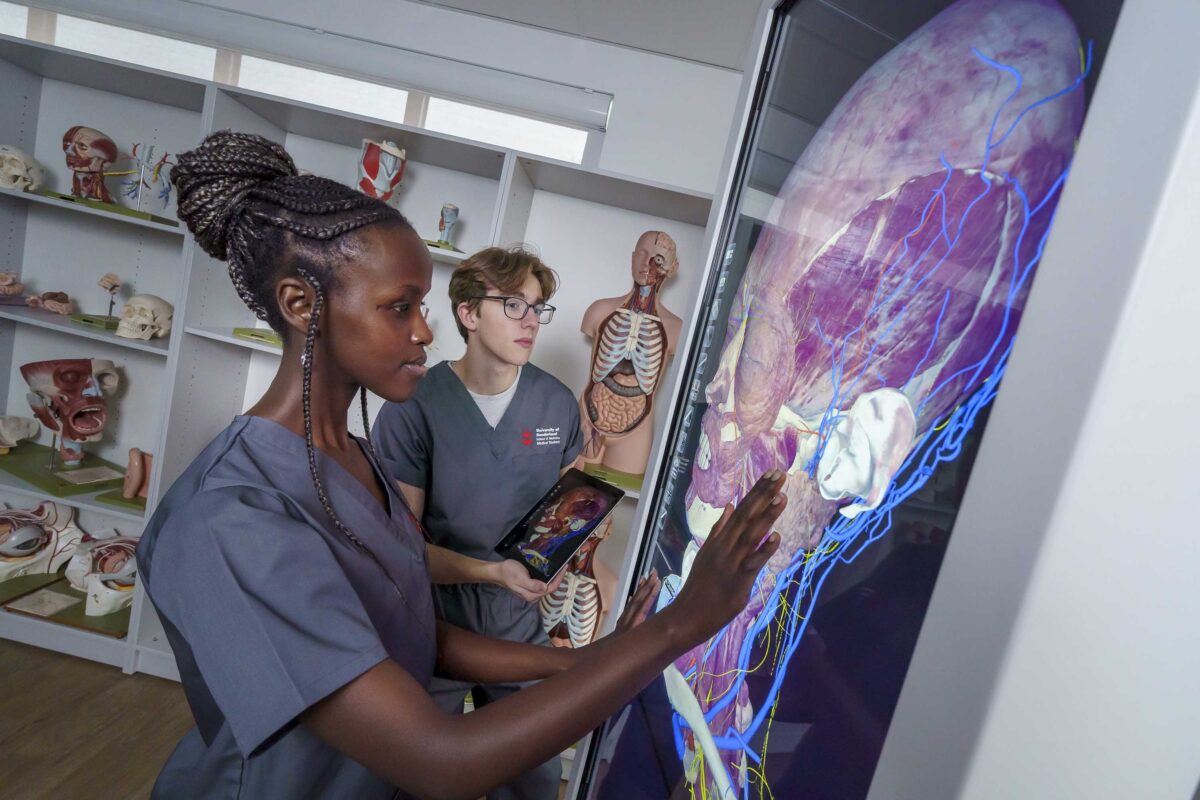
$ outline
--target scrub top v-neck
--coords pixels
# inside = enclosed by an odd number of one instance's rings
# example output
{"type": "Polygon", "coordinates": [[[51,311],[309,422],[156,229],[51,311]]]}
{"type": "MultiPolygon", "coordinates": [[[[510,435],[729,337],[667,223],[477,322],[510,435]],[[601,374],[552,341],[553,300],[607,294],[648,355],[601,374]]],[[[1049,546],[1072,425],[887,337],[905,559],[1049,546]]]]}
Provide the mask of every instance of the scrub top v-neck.
{"type": "Polygon", "coordinates": [[[333,526],[312,485],[303,438],[270,420],[240,416],[199,455],[167,493],[140,540],[137,563],[148,594],[161,617],[197,727],[184,738],[163,769],[154,791],[154,798],[397,797],[396,788],[320,741],[296,720],[302,712],[387,658],[397,662],[425,687],[431,680],[436,656],[434,607],[423,539],[402,498],[367,455],[386,490],[386,507],[341,464],[317,451],[318,467],[328,498],[339,519],[371,549],[379,563],[353,545],[333,526]]]}
{"type": "Polygon", "coordinates": [[[483,560],[500,560],[493,548],[555,482],[561,469],[574,461],[582,447],[577,400],[561,382],[531,364],[522,368],[514,397],[495,428],[490,426],[463,383],[445,361],[431,368],[411,399],[403,403],[385,403],[371,431],[385,470],[396,479],[425,491],[424,525],[434,543],[483,560]]]}
{"type": "MultiPolygon", "coordinates": [[[[494,546],[555,483],[562,468],[572,463],[582,448],[578,406],[573,394],[559,381],[530,363],[521,369],[514,397],[496,427],[492,428],[458,376],[443,362],[430,369],[412,398],[404,403],[385,403],[371,432],[387,474],[425,492],[424,525],[433,543],[482,560],[499,561],[494,546]]],[[[502,587],[482,583],[437,586],[446,621],[480,633],[514,641],[546,643],[536,608],[502,587]]]]}

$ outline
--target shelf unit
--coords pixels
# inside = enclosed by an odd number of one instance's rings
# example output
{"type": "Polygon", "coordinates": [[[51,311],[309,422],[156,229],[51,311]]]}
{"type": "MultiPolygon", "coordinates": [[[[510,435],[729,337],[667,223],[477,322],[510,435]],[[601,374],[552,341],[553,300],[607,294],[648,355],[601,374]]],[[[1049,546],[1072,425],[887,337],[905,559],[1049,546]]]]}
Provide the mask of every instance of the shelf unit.
{"type": "MultiPolygon", "coordinates": [[[[556,321],[541,331],[533,360],[578,394],[585,386],[591,344],[579,330],[584,310],[593,300],[623,294],[631,287],[630,251],[643,230],[665,230],[676,240],[682,269],[659,296],[668,308],[685,317],[698,290],[702,240],[711,198],[699,193],[249,91],[180,77],[0,36],[0,94],[17,113],[0,120],[0,142],[15,144],[33,155],[50,173],[48,189],[63,191],[70,184],[59,144],[63,130],[82,123],[106,132],[125,149],[139,140],[173,153],[195,146],[210,131],[230,129],[259,133],[284,144],[301,168],[353,185],[362,138],[393,139],[406,149],[409,161],[394,202],[424,238],[435,239],[441,204],[452,201],[461,209],[453,240],[460,253],[429,247],[434,264],[430,322],[437,336],[430,361],[459,358],[463,350],[446,297],[452,266],[482,247],[527,242],[560,274],[556,321]]],[[[5,413],[28,414],[17,366],[27,361],[72,355],[112,359],[121,368],[125,386],[110,403],[110,426],[93,451],[123,465],[130,446],[156,454],[146,519],[166,489],[215,435],[257,399],[277,369],[280,348],[233,337],[233,328],[260,325],[234,293],[224,265],[203,254],[183,228],[112,213],[40,195],[0,190],[0,270],[18,272],[31,291],[65,290],[89,313],[105,311],[107,297],[94,285],[103,272],[117,272],[136,293],[158,294],[176,307],[172,333],[165,339],[141,343],[79,326],[63,318],[17,306],[0,306],[0,379],[8,397],[5,413]]],[[[179,676],[161,625],[140,587],[135,593],[129,636],[115,641],[12,613],[0,612],[0,636],[171,679],[179,676]]],[[[78,508],[83,529],[112,527],[129,536],[141,533],[144,516],[103,505],[87,495],[63,501],[78,508]]],[[[614,542],[602,545],[601,555],[617,570],[640,498],[631,492],[614,513],[614,542]]],[[[0,500],[15,503],[44,499],[40,492],[0,472],[0,500]]],[[[352,429],[362,425],[350,412],[352,429]]]]}

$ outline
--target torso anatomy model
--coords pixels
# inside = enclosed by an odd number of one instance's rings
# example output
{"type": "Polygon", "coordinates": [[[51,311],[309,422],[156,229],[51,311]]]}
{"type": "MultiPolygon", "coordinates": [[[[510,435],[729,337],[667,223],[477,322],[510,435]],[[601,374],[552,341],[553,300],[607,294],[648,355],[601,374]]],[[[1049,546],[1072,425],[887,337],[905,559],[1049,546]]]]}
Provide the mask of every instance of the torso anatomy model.
{"type": "Polygon", "coordinates": [[[595,301],[585,313],[581,331],[594,340],[589,381],[581,399],[585,471],[596,472],[595,465],[635,477],[639,484],[649,457],[653,433],[653,397],[678,340],[682,321],[659,303],[657,295],[663,283],[678,269],[675,241],[665,233],[651,230],[640,236],[632,256],[633,289],[627,295],[595,301]]]}

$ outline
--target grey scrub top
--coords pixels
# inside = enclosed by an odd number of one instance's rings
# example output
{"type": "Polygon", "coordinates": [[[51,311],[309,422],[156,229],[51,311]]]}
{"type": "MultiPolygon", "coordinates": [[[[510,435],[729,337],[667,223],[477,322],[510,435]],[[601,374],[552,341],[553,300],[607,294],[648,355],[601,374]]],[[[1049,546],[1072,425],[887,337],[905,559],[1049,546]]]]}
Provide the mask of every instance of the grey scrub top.
{"type": "Polygon", "coordinates": [[[436,657],[435,614],[423,539],[400,495],[372,462],[388,490],[389,514],[362,483],[318,450],[318,467],[331,505],[343,523],[371,548],[383,566],[374,562],[333,527],[311,483],[304,439],[273,421],[241,415],[206,448],[168,491],[141,538],[137,553],[140,577],[162,620],[197,727],[184,738],[161,771],[153,798],[389,798],[405,796],[357,763],[325,745],[296,721],[301,713],[385,659],[395,660],[423,686],[429,686],[436,657]]]}
{"type": "MultiPolygon", "coordinates": [[[[371,433],[386,471],[396,479],[425,491],[424,525],[433,543],[463,554],[488,561],[501,561],[493,548],[556,481],[561,470],[573,462],[583,447],[577,399],[563,383],[530,363],[521,368],[516,393],[494,430],[449,364],[443,361],[430,369],[410,401],[383,405],[371,433]]],[[[546,641],[535,607],[504,589],[486,584],[438,586],[446,621],[480,633],[517,641],[546,641]]]]}

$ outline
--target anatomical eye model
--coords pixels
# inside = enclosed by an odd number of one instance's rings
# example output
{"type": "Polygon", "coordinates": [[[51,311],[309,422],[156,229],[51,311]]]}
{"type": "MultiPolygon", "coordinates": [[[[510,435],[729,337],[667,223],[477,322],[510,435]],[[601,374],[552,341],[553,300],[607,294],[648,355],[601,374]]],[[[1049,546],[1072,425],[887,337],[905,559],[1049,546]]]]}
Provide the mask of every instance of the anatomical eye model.
{"type": "Polygon", "coordinates": [[[137,539],[126,537],[116,537],[105,539],[89,539],[79,544],[64,572],[72,587],[86,593],[85,615],[100,616],[118,611],[131,605],[136,578],[136,562],[135,555],[137,539]]]}
{"type": "Polygon", "coordinates": [[[75,512],[72,507],[52,502],[45,502],[31,510],[0,508],[0,581],[23,576],[56,572],[71,559],[86,534],[75,524],[75,512]]]}

